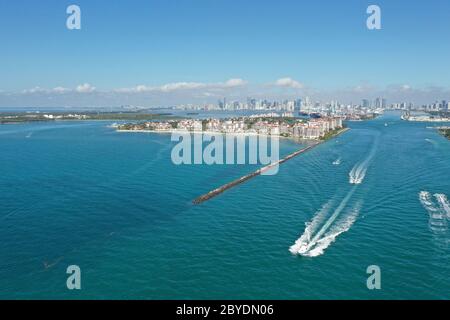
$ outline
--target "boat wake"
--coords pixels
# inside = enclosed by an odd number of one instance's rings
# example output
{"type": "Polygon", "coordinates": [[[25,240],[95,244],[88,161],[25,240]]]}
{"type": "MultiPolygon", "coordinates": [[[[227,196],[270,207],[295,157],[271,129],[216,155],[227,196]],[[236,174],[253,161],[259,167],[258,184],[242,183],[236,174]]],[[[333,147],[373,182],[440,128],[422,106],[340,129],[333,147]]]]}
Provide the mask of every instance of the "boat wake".
{"type": "Polygon", "coordinates": [[[308,257],[316,257],[323,254],[325,250],[334,242],[339,235],[349,230],[355,221],[359,213],[361,207],[361,203],[358,203],[345,214],[340,215],[347,207],[349,201],[357,188],[352,188],[331,214],[334,202],[330,201],[319,210],[312,220],[306,224],[305,230],[301,237],[289,249],[292,254],[305,256],[308,257]]]}
{"type": "Polygon", "coordinates": [[[429,215],[429,227],[433,233],[438,234],[446,234],[448,227],[448,221],[450,218],[450,206],[448,200],[444,194],[435,194],[434,197],[427,191],[421,191],[419,194],[419,199],[421,203],[428,213],[429,215]]]}
{"type": "Polygon", "coordinates": [[[361,184],[363,181],[365,177],[367,170],[367,166],[365,166],[364,162],[359,164],[358,164],[353,168],[349,174],[349,183],[352,184],[361,184]]]}
{"type": "MultiPolygon", "coordinates": [[[[334,242],[339,235],[349,230],[358,217],[362,204],[363,203],[359,202],[352,206],[348,205],[350,200],[357,189],[358,185],[362,183],[366,175],[367,170],[376,153],[380,137],[376,136],[374,142],[368,156],[361,162],[355,165],[349,174],[350,183],[354,185],[348,192],[336,208],[334,201],[332,199],[318,211],[311,221],[307,223],[304,232],[300,237],[289,249],[292,254],[310,257],[316,257],[322,255],[327,248],[334,242]]],[[[340,164],[341,158],[332,163],[335,165],[340,164]]]]}
{"type": "Polygon", "coordinates": [[[357,185],[362,183],[366,175],[367,169],[375,155],[377,148],[378,144],[378,140],[377,138],[371,149],[369,154],[366,159],[365,159],[361,162],[357,163],[352,169],[349,174],[349,183],[357,185]]]}
{"type": "Polygon", "coordinates": [[[450,219],[450,204],[445,194],[434,194],[435,197],[439,203],[441,210],[442,210],[446,213],[447,219],[450,219]]]}

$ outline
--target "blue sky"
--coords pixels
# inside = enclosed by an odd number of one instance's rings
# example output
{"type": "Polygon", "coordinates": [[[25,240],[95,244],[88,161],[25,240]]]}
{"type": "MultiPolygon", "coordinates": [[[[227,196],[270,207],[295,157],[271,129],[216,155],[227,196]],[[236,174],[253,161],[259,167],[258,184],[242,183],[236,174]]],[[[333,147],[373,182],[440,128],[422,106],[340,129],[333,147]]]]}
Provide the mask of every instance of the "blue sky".
{"type": "Polygon", "coordinates": [[[424,100],[432,98],[450,98],[450,2],[445,0],[417,1],[394,0],[384,1],[344,0],[292,1],[240,0],[131,0],[127,1],[85,0],[44,0],[40,1],[17,0],[0,2],[0,106],[43,105],[111,105],[132,104],[159,105],[181,103],[216,101],[218,96],[227,95],[238,98],[249,94],[257,96],[291,96],[308,94],[324,100],[333,97],[345,100],[357,100],[364,95],[390,95],[399,99],[424,100]],[[366,8],[371,4],[380,5],[382,15],[382,29],[374,31],[366,29],[366,8]],[[82,15],[82,30],[68,30],[66,26],[66,7],[72,4],[80,5],[82,15]]]}

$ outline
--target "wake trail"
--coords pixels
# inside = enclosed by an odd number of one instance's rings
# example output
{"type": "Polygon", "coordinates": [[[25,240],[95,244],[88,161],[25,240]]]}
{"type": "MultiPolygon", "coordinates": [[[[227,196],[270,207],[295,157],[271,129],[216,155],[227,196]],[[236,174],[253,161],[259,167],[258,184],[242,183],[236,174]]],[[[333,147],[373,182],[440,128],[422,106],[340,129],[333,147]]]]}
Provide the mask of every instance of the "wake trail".
{"type": "Polygon", "coordinates": [[[446,233],[448,225],[446,214],[445,207],[446,205],[448,210],[448,202],[445,195],[439,194],[433,195],[439,203],[436,203],[430,193],[426,191],[421,191],[419,194],[419,199],[423,207],[425,208],[429,215],[429,226],[431,230],[435,233],[446,233]]]}
{"type": "Polygon", "coordinates": [[[349,183],[352,184],[361,184],[363,181],[366,175],[367,170],[370,164],[376,153],[378,146],[379,142],[379,138],[377,137],[376,137],[369,154],[363,161],[356,164],[352,169],[349,174],[349,183]]]}
{"type": "Polygon", "coordinates": [[[344,232],[348,231],[356,219],[357,213],[359,209],[352,211],[349,215],[344,217],[339,223],[333,224],[347,205],[357,188],[355,187],[349,191],[345,197],[340,203],[331,216],[327,219],[324,218],[330,211],[333,202],[329,201],[316,215],[311,222],[306,224],[305,230],[301,237],[289,249],[292,254],[299,254],[305,256],[314,257],[323,254],[325,249],[333,242],[334,242],[337,236],[344,232]]]}
{"type": "Polygon", "coordinates": [[[329,231],[325,234],[323,238],[319,239],[313,249],[308,252],[307,256],[311,257],[315,257],[323,254],[325,250],[334,242],[339,235],[348,231],[356,220],[362,206],[360,201],[351,211],[348,216],[332,226],[329,231]]]}
{"type": "Polygon", "coordinates": [[[317,212],[316,213],[312,221],[305,223],[305,230],[303,234],[299,239],[297,242],[309,242],[311,239],[311,235],[313,235],[320,226],[329,212],[332,206],[333,202],[334,201],[330,200],[317,212]]]}
{"type": "Polygon", "coordinates": [[[442,210],[446,213],[447,219],[450,219],[450,204],[445,194],[435,194],[434,196],[437,200],[442,210]]]}
{"type": "Polygon", "coordinates": [[[338,207],[333,214],[326,222],[313,238],[311,241],[312,244],[316,243],[328,229],[331,225],[336,219],[345,207],[356,189],[357,188],[352,188],[350,191],[342,201],[339,205],[338,207]]]}

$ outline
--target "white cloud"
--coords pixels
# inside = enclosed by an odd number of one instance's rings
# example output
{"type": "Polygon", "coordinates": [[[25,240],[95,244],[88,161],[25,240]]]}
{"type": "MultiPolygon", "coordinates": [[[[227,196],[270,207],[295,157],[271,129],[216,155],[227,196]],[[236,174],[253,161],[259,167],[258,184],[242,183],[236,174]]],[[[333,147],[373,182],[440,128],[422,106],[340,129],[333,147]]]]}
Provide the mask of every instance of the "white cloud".
{"type": "Polygon", "coordinates": [[[281,78],[276,81],[275,84],[276,86],[283,87],[298,89],[302,89],[304,87],[303,84],[291,78],[287,77],[283,78],[281,78]]]}
{"type": "Polygon", "coordinates": [[[22,93],[27,94],[46,93],[46,94],[55,93],[66,93],[71,91],[71,89],[66,88],[59,86],[52,89],[47,89],[36,86],[36,87],[29,89],[23,90],[22,93]]]}
{"type": "MultiPolygon", "coordinates": [[[[51,93],[57,94],[61,94],[73,92],[74,90],[60,86],[55,87],[51,89],[41,88],[43,87],[37,86],[30,89],[26,89],[22,91],[22,94],[53,94],[51,93]]],[[[93,87],[88,84],[82,84],[84,85],[79,85],[75,90],[78,92],[91,92],[96,89],[93,87]]]]}
{"type": "Polygon", "coordinates": [[[340,90],[344,90],[342,91],[348,90],[353,93],[357,94],[362,93],[366,93],[368,94],[377,90],[378,89],[374,86],[369,84],[359,84],[361,85],[357,85],[351,88],[346,89],[346,88],[340,90]]]}
{"type": "Polygon", "coordinates": [[[240,87],[244,86],[248,84],[248,82],[242,79],[237,78],[235,79],[231,79],[225,82],[225,87],[240,87]]]}
{"type": "Polygon", "coordinates": [[[23,94],[27,94],[44,93],[46,92],[49,91],[38,86],[35,87],[30,89],[26,89],[22,91],[23,94]]]}
{"type": "Polygon", "coordinates": [[[405,84],[406,85],[402,85],[401,88],[404,90],[409,90],[412,88],[410,86],[405,84]]]}
{"type": "Polygon", "coordinates": [[[27,105],[38,104],[47,105],[51,99],[54,105],[100,105],[127,104],[156,106],[192,103],[214,103],[216,99],[225,97],[229,100],[244,100],[249,96],[264,99],[290,99],[307,95],[316,100],[324,101],[337,100],[344,103],[356,103],[362,99],[374,99],[379,96],[385,98],[391,103],[401,101],[409,101],[419,104],[445,99],[450,100],[450,88],[431,86],[413,86],[409,84],[399,83],[381,87],[365,83],[359,85],[333,89],[315,89],[305,85],[289,77],[285,77],[269,83],[257,83],[249,85],[247,81],[239,78],[234,78],[221,82],[176,82],[159,85],[140,85],[129,88],[105,90],[100,90],[87,83],[71,88],[63,86],[56,86],[52,88],[43,88],[39,86],[21,91],[0,91],[0,105],[27,105]],[[279,90],[284,88],[292,90],[279,90]],[[94,92],[99,94],[88,94],[94,92]]]}
{"type": "Polygon", "coordinates": [[[83,83],[85,84],[79,85],[76,88],[76,92],[81,93],[90,93],[96,90],[96,88],[92,86],[88,83],[83,83]]]}
{"type": "Polygon", "coordinates": [[[224,89],[241,87],[246,86],[248,82],[242,79],[236,78],[234,79],[230,79],[225,82],[213,83],[189,82],[180,82],[170,83],[159,86],[155,86],[139,85],[135,87],[129,88],[123,88],[115,90],[116,92],[121,93],[133,93],[156,92],[169,93],[179,91],[185,91],[207,89],[224,89]]]}
{"type": "Polygon", "coordinates": [[[51,90],[52,92],[57,93],[66,93],[71,91],[71,89],[66,88],[59,86],[60,87],[56,87],[51,90]]]}
{"type": "Polygon", "coordinates": [[[179,90],[191,90],[200,89],[208,87],[208,84],[203,83],[191,82],[179,82],[175,83],[171,83],[158,87],[155,88],[155,91],[170,92],[176,91],[179,90]]]}

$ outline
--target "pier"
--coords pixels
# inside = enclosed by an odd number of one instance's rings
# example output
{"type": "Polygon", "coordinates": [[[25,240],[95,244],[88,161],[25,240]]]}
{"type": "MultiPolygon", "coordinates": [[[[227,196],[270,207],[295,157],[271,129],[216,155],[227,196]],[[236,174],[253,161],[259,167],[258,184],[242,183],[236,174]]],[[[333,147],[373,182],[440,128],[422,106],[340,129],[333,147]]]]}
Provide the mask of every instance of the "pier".
{"type": "MultiPolygon", "coordinates": [[[[226,184],[194,199],[192,204],[197,205],[209,200],[219,195],[227,190],[232,188],[247,181],[252,178],[260,175],[265,172],[269,170],[273,167],[281,164],[293,158],[310,150],[324,142],[329,141],[327,140],[323,141],[318,141],[313,143],[313,144],[292,153],[280,160],[270,164],[255,171],[226,184]]],[[[344,128],[337,133],[333,138],[349,130],[348,128],[344,128]]]]}

